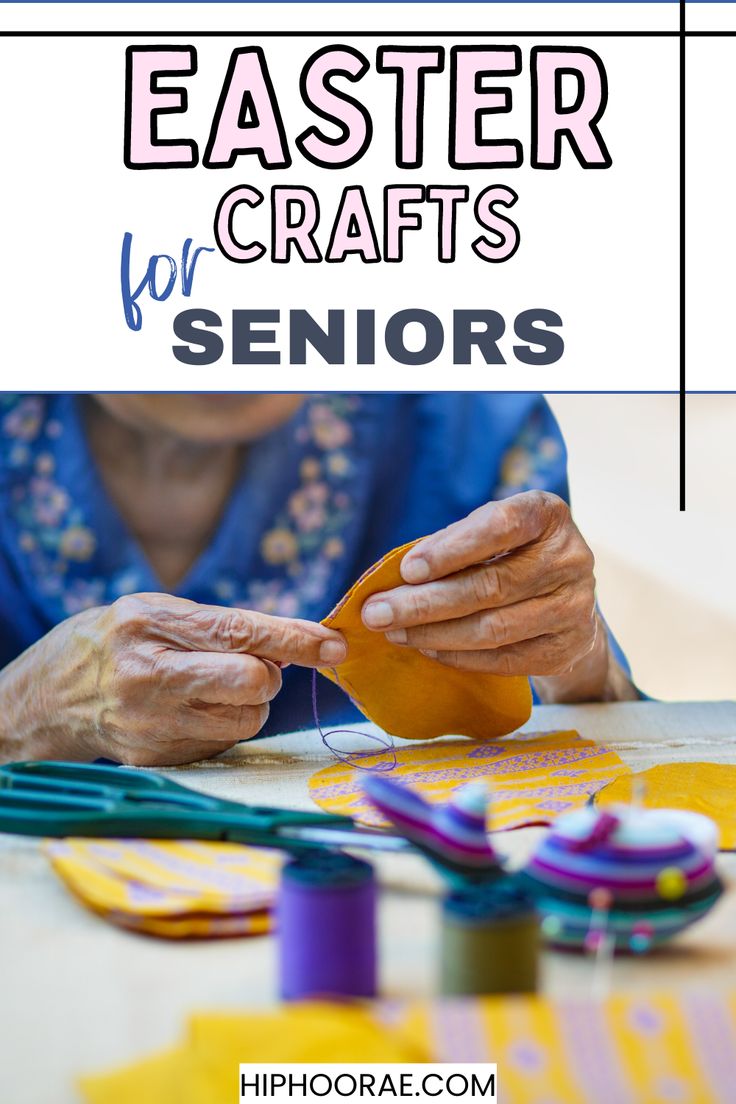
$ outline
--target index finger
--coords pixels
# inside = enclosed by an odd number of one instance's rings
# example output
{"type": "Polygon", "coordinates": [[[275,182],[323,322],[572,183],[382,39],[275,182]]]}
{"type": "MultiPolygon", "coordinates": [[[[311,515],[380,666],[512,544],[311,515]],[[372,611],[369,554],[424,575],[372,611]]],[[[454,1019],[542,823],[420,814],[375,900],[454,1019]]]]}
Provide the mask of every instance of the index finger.
{"type": "Polygon", "coordinates": [[[335,666],[342,662],[347,654],[347,645],[339,632],[310,621],[267,615],[244,609],[201,605],[193,605],[175,612],[166,608],[157,610],[156,625],[167,640],[175,642],[184,649],[217,652],[240,652],[282,664],[292,663],[306,667],[335,666]]]}
{"type": "Polygon", "coordinates": [[[530,491],[483,505],[464,518],[420,541],[405,554],[400,565],[401,575],[405,582],[413,584],[436,580],[504,554],[538,539],[558,523],[561,510],[566,510],[565,503],[558,496],[537,491],[530,491]]]}

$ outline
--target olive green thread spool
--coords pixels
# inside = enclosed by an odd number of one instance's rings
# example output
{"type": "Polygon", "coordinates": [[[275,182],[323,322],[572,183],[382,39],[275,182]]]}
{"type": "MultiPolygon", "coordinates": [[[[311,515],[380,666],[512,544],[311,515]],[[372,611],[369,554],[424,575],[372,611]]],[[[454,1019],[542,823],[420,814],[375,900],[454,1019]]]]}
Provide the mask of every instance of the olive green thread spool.
{"type": "Polygon", "coordinates": [[[444,899],[441,917],[441,965],[440,992],[446,996],[527,993],[537,990],[540,946],[539,921],[531,900],[516,884],[512,876],[493,883],[468,887],[450,894],[444,899]]]}

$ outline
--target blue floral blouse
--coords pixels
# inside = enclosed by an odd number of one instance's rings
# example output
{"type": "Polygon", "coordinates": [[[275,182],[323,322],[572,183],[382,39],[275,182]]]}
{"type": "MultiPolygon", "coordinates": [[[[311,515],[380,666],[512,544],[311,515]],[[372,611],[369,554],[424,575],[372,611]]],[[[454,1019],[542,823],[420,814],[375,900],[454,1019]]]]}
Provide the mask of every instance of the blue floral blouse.
{"type": "MultiPolygon", "coordinates": [[[[211,543],[176,590],[180,596],[204,603],[244,607],[272,614],[318,620],[325,616],[355,578],[393,546],[435,531],[487,501],[533,488],[547,489],[567,498],[566,455],[561,433],[543,397],[529,394],[341,394],[311,395],[290,421],[250,447],[238,481],[211,543]]],[[[0,668],[68,616],[131,592],[165,590],[105,491],[86,441],[77,397],[69,394],[0,395],[0,668]]],[[[297,728],[312,723],[308,672],[290,667],[264,734],[297,728]]],[[[354,717],[354,708],[334,685],[320,680],[320,716],[329,723],[354,717]]]]}

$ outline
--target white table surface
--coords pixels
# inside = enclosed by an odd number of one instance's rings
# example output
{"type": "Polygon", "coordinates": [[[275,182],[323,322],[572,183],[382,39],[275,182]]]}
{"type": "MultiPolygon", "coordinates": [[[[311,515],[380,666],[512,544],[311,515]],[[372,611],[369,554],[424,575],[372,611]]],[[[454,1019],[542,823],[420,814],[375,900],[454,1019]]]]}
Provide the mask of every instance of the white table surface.
{"type": "MultiPolygon", "coordinates": [[[[62,886],[34,841],[0,835],[0,1100],[5,1104],[78,1104],[73,1076],[125,1063],[178,1039],[187,1013],[196,1009],[268,1006],[275,1001],[275,944],[271,937],[205,942],[170,943],[123,932],[87,912],[62,886]]],[[[526,731],[575,728],[585,737],[608,744],[635,770],[675,760],[736,763],[736,703],[639,703],[536,707],[526,731]]],[[[435,969],[436,880],[420,858],[382,855],[377,865],[384,888],[380,911],[382,994],[392,996],[431,996],[435,969]]],[[[222,797],[312,809],[306,783],[312,772],[333,760],[315,732],[307,731],[241,745],[219,759],[172,771],[177,780],[222,797]]],[[[713,912],[668,948],[646,958],[621,959],[613,965],[613,988],[736,987],[736,893],[729,892],[713,912]]],[[[590,962],[570,955],[545,954],[543,968],[543,991],[555,995],[590,991],[590,962]]],[[[521,861],[543,829],[524,829],[503,834],[501,849],[515,861],[521,861]]],[[[736,882],[736,852],[719,858],[723,878],[736,882]]],[[[356,733],[355,747],[366,744],[356,733]]]]}

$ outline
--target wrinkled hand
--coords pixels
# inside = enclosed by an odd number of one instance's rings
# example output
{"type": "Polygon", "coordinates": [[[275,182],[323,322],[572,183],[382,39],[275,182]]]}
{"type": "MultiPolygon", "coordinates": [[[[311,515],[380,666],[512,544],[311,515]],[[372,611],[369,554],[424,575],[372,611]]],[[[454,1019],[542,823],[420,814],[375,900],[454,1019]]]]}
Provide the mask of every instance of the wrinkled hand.
{"type": "Polygon", "coordinates": [[[3,672],[0,698],[13,719],[13,742],[21,744],[23,755],[6,752],[7,740],[2,741],[5,757],[89,759],[106,757],[130,764],[150,766],[181,763],[212,756],[256,734],[267,720],[269,704],[281,687],[280,665],[292,663],[310,667],[340,663],[347,649],[340,634],[314,623],[269,616],[245,610],[207,606],[161,594],[139,594],[119,599],[108,607],[85,611],[60,624],[3,672]]]}
{"type": "Polygon", "coordinates": [[[482,506],[464,519],[424,539],[406,553],[400,567],[406,585],[373,596],[363,605],[362,618],[368,628],[383,632],[393,644],[412,647],[448,666],[505,675],[561,676],[572,672],[595,651],[601,653],[600,672],[586,671],[586,681],[599,676],[604,683],[609,655],[595,610],[594,557],[574,523],[566,502],[551,493],[531,491],[482,506]]]}

